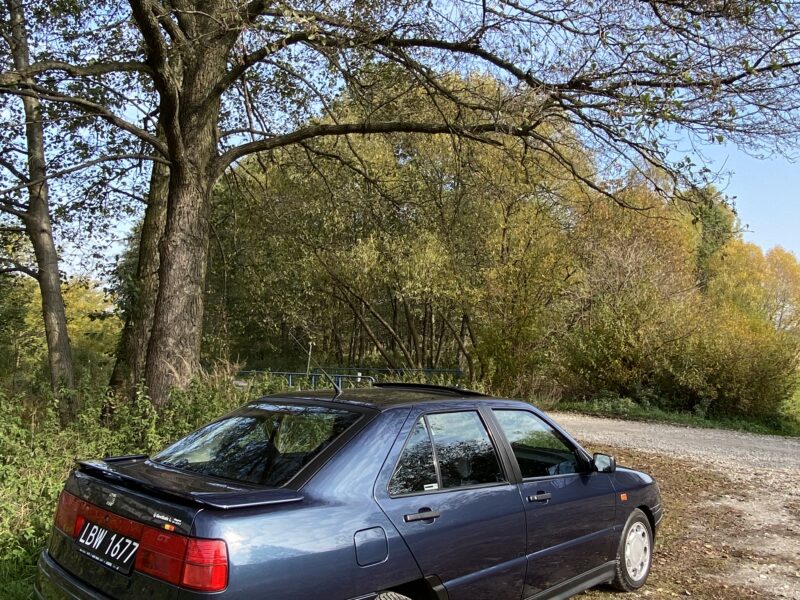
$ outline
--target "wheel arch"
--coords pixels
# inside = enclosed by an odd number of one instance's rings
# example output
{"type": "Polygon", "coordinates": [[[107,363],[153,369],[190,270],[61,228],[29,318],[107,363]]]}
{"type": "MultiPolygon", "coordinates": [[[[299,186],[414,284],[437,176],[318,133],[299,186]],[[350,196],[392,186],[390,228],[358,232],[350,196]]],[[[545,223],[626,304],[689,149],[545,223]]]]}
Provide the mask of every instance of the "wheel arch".
{"type": "Polygon", "coordinates": [[[412,600],[448,600],[448,594],[438,577],[430,576],[429,577],[417,579],[403,584],[391,587],[383,591],[391,591],[406,596],[412,600]]]}
{"type": "Polygon", "coordinates": [[[651,531],[653,537],[653,541],[655,541],[656,533],[656,524],[654,515],[652,511],[649,506],[643,504],[636,507],[636,508],[644,513],[647,518],[650,525],[651,531]]]}

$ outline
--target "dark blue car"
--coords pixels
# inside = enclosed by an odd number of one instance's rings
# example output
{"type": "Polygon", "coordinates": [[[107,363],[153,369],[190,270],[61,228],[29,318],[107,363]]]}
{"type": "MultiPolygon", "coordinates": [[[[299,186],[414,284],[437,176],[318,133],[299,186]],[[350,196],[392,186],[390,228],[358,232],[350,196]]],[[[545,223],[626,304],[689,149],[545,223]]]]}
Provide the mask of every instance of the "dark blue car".
{"type": "Polygon", "coordinates": [[[456,389],[427,386],[388,384],[338,394],[315,391],[276,395],[256,400],[183,438],[157,455],[120,457],[81,462],[71,474],[60,497],[49,547],[41,555],[36,591],[40,598],[194,599],[221,598],[287,600],[479,600],[565,598],[606,581],[625,591],[643,586],[651,566],[654,536],[663,512],[658,487],[647,474],[616,467],[613,457],[589,454],[551,420],[530,405],[456,389]]]}

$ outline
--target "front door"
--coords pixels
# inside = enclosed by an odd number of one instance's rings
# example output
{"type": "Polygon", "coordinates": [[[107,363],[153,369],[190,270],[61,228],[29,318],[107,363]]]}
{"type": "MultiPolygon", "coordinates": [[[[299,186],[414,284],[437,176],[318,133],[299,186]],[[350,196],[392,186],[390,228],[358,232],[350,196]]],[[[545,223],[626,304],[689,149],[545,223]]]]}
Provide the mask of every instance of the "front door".
{"type": "Polygon", "coordinates": [[[473,409],[424,414],[412,413],[376,484],[376,496],[380,505],[400,532],[417,561],[424,575],[438,577],[445,586],[450,600],[517,600],[521,598],[526,566],[525,552],[526,542],[524,509],[517,486],[511,483],[500,462],[496,448],[478,411],[473,409]]]}
{"type": "Polygon", "coordinates": [[[589,572],[611,561],[614,553],[615,492],[608,474],[594,471],[580,451],[564,436],[538,415],[528,410],[494,409],[493,414],[511,446],[521,472],[520,492],[526,509],[528,539],[527,546],[528,567],[523,598],[527,598],[556,585],[589,572]]]}

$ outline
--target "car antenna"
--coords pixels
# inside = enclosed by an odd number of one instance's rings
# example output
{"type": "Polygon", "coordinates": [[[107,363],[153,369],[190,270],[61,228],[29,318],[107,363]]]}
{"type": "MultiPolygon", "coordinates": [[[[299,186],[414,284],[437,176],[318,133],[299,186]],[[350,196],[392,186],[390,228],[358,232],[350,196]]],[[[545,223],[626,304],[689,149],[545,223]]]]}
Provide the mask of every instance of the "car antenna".
{"type": "MultiPolygon", "coordinates": [[[[316,369],[317,369],[330,381],[334,388],[336,392],[333,399],[335,399],[343,393],[341,386],[337,383],[335,379],[323,369],[311,355],[309,350],[309,362],[313,363],[316,369]]],[[[290,330],[288,333],[297,345],[305,352],[305,348],[303,346],[290,330]]]]}

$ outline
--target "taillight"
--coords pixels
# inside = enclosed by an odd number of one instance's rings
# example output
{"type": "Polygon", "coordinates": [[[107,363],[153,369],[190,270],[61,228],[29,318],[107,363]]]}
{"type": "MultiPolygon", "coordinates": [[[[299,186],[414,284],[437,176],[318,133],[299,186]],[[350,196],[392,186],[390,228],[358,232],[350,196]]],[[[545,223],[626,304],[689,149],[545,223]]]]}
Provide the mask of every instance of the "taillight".
{"type": "Polygon", "coordinates": [[[111,512],[76,497],[62,490],[58,503],[55,519],[55,527],[73,538],[78,536],[86,520],[101,524],[108,529],[140,542],[136,553],[135,570],[177,586],[198,591],[214,592],[225,590],[228,582],[228,557],[226,543],[222,540],[193,538],[142,524],[111,512]]]}
{"type": "Polygon", "coordinates": [[[219,591],[227,588],[228,570],[227,546],[223,540],[189,539],[187,549],[183,573],[180,586],[201,591],[219,591]]]}
{"type": "Polygon", "coordinates": [[[148,527],[144,530],[137,553],[135,566],[136,570],[176,585],[180,583],[188,538],[180,535],[174,534],[148,527]]]}
{"type": "Polygon", "coordinates": [[[190,538],[177,534],[165,532],[147,527],[144,531],[137,554],[135,569],[138,571],[179,586],[200,591],[221,591],[227,587],[228,573],[227,547],[224,541],[190,538]]]}
{"type": "Polygon", "coordinates": [[[59,497],[55,518],[55,527],[71,537],[76,537],[83,523],[83,518],[79,516],[79,510],[82,503],[79,499],[66,491],[62,491],[59,497]]]}

